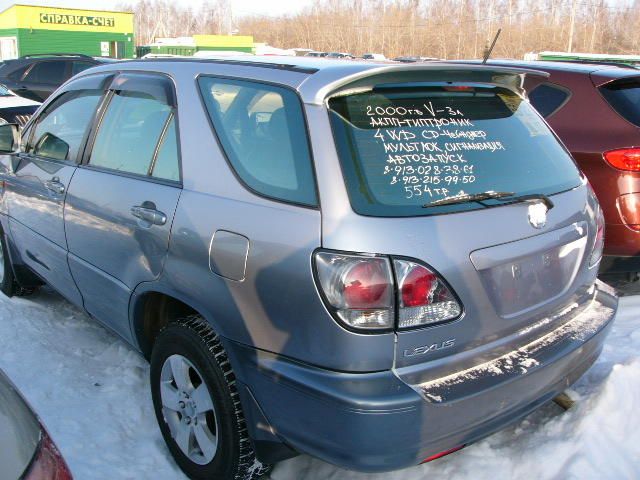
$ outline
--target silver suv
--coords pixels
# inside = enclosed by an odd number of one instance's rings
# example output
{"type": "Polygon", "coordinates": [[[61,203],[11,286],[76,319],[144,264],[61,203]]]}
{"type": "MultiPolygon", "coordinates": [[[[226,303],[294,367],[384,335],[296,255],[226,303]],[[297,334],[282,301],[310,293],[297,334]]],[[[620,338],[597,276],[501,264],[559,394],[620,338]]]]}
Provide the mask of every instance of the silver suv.
{"type": "Polygon", "coordinates": [[[2,291],[9,295],[27,293],[44,281],[149,357],[152,395],[160,430],[179,466],[192,478],[250,479],[260,477],[274,463],[302,452],[346,468],[372,472],[396,469],[428,461],[465,446],[509,424],[556,396],[585,372],[598,356],[617,307],[617,299],[596,278],[603,242],[603,218],[596,198],[565,149],[529,104],[521,87],[525,75],[540,73],[505,67],[432,63],[405,66],[270,56],[266,59],[173,59],[129,62],[89,69],[62,86],[39,110],[20,133],[15,125],[0,126],[2,258],[2,291]]]}

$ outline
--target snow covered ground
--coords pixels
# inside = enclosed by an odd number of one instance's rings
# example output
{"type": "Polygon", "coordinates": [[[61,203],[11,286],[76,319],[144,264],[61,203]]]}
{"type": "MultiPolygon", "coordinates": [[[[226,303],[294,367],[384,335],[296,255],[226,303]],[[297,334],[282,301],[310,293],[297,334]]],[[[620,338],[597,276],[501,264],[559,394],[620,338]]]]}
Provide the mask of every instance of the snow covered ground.
{"type": "MultiPolygon", "coordinates": [[[[0,294],[0,367],[11,377],[40,415],[66,458],[77,480],[162,479],[184,479],[169,457],[154,418],[148,386],[148,367],[145,361],[122,341],[47,288],[26,299],[8,299],[0,294]]],[[[516,425],[472,446],[433,463],[388,474],[366,475],[345,471],[305,456],[280,463],[271,475],[274,480],[328,479],[333,480],[414,480],[432,478],[488,480],[511,479],[640,479],[640,296],[622,297],[618,318],[600,359],[569,393],[578,403],[567,412],[552,404],[542,408],[516,425]]]]}

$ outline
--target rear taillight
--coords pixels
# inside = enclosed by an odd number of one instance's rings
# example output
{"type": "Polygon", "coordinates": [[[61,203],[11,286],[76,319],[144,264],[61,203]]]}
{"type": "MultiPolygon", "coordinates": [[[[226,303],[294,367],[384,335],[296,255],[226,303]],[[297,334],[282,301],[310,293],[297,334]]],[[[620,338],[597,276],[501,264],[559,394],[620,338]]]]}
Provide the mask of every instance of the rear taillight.
{"type": "Polygon", "coordinates": [[[380,257],[334,253],[321,251],[315,254],[315,262],[320,288],[329,307],[338,318],[349,327],[366,330],[386,330],[392,328],[394,323],[393,281],[390,263],[387,257],[380,257]]]}
{"type": "Polygon", "coordinates": [[[596,236],[593,247],[589,262],[589,267],[595,266],[601,259],[603,254],[604,246],[604,239],[605,219],[602,210],[598,205],[596,215],[596,236]]]}
{"type": "Polygon", "coordinates": [[[28,473],[24,476],[24,480],[72,480],[72,476],[66,464],[59,451],[47,433],[43,431],[36,455],[29,469],[28,473]]]}
{"type": "Polygon", "coordinates": [[[603,155],[606,161],[615,168],[626,171],[640,172],[640,148],[625,148],[623,149],[618,149],[605,152],[603,155]]]}
{"type": "Polygon", "coordinates": [[[384,256],[361,255],[324,251],[318,251],[315,255],[315,266],[320,290],[327,305],[337,319],[351,328],[372,331],[391,329],[396,322],[396,304],[397,308],[397,324],[400,329],[432,324],[457,318],[461,313],[462,307],[440,276],[429,268],[414,261],[403,259],[390,259],[384,256]],[[395,271],[395,278],[392,272],[392,264],[395,271]],[[397,298],[393,297],[397,291],[397,298]]]}
{"type": "Polygon", "coordinates": [[[394,267],[399,288],[398,313],[398,328],[407,328],[431,324],[454,319],[461,315],[461,306],[439,275],[422,265],[408,260],[400,259],[394,259],[394,267]]]}

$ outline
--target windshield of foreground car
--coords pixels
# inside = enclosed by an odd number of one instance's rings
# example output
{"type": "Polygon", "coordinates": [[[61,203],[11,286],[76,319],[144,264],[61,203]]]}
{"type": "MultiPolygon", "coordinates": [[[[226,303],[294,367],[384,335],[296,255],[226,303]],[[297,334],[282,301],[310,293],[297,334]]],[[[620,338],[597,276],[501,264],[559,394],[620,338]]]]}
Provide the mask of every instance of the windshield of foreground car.
{"type": "Polygon", "coordinates": [[[423,209],[423,205],[452,196],[495,191],[507,191],[517,195],[550,195],[578,187],[581,181],[578,170],[570,156],[544,122],[527,101],[508,89],[489,85],[453,85],[425,86],[394,86],[361,93],[334,97],[329,100],[332,126],[352,206],[357,213],[375,216],[418,216],[469,210],[505,204],[497,200],[449,204],[423,209]]]}

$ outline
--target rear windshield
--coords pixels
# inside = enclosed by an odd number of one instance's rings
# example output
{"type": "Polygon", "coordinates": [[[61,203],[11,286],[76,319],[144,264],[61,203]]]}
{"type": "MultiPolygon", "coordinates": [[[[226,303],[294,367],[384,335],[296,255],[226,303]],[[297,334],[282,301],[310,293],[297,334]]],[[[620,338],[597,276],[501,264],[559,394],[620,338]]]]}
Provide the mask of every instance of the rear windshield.
{"type": "Polygon", "coordinates": [[[439,206],[424,208],[425,204],[456,195],[480,193],[488,191],[511,192],[517,195],[536,194],[550,195],[577,187],[580,183],[579,173],[570,156],[529,103],[510,90],[492,86],[398,86],[331,98],[329,102],[332,126],[352,206],[357,213],[374,216],[412,216],[454,212],[502,204],[499,200],[439,206]]]}
{"type": "Polygon", "coordinates": [[[616,111],[628,121],[637,126],[640,126],[640,79],[636,78],[631,78],[610,83],[601,87],[600,90],[607,101],[616,111]]]}

